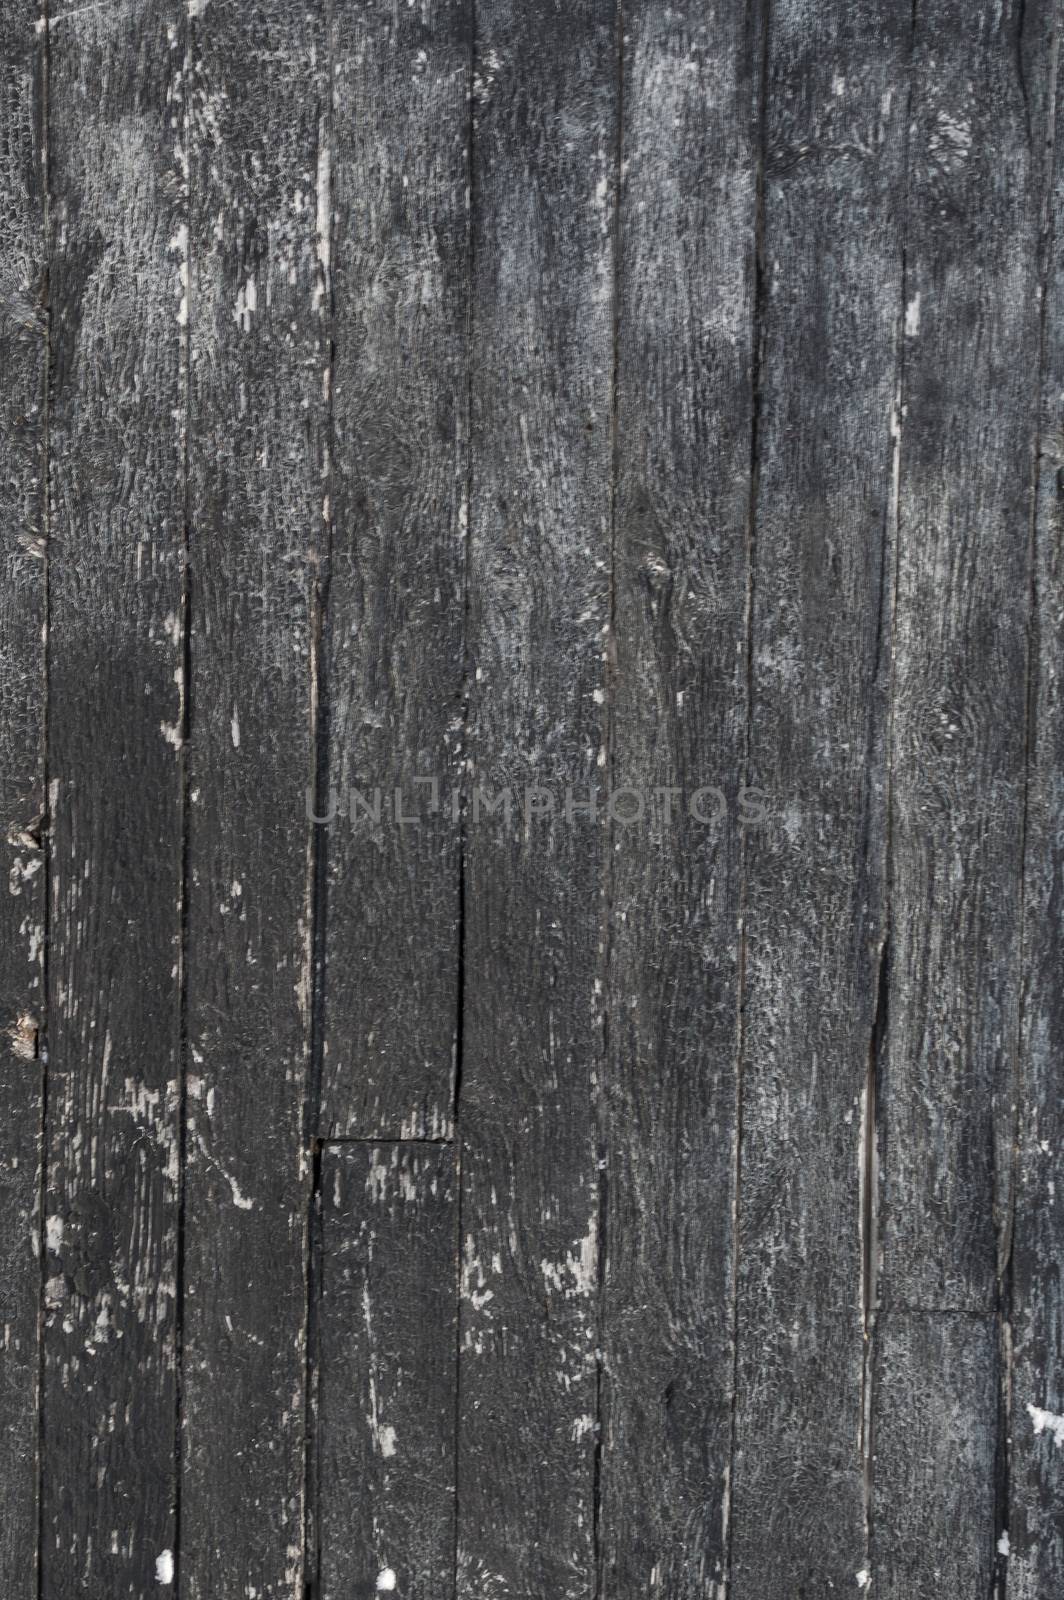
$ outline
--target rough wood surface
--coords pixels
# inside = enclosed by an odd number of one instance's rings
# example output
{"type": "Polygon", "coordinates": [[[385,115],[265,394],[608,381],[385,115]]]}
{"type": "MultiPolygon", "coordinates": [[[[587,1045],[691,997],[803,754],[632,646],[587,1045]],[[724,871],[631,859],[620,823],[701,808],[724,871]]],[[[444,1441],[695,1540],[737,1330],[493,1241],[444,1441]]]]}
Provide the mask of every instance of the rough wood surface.
{"type": "Polygon", "coordinates": [[[188,797],[187,1010],[183,1424],[181,1592],[189,1600],[245,1595],[267,1600],[303,1594],[306,1246],[311,1164],[304,1137],[309,1061],[311,972],[310,831],[304,798],[314,772],[312,655],[316,566],[322,542],[324,485],[321,446],[327,337],[323,231],[329,205],[322,19],[294,0],[268,0],[250,10],[237,0],[210,0],[193,19],[187,92],[191,224],[188,238],[190,358],[189,483],[191,712],[188,797]]]}
{"type": "Polygon", "coordinates": [[[319,1129],[328,1136],[443,1136],[451,1130],[459,961],[460,832],[453,805],[460,783],[468,475],[469,107],[472,8],[469,0],[434,0],[426,6],[335,5],[332,14],[333,111],[332,200],[338,248],[332,258],[333,335],[331,460],[332,564],[328,591],[325,708],[329,730],[327,793],[319,815],[338,808],[324,845],[328,852],[324,1055],[319,1129]]]}
{"type": "Polygon", "coordinates": [[[760,59],[744,5],[727,5],[713,19],[697,4],[668,10],[653,2],[626,8],[620,215],[614,705],[610,781],[647,792],[646,820],[614,827],[610,872],[607,1103],[608,1210],[602,1327],[604,1369],[600,1549],[605,1593],[716,1596],[725,1574],[733,1375],[732,1297],[741,832],[737,797],[745,759],[747,551],[753,405],[757,97],[760,59]],[[716,796],[691,803],[702,787],[724,790],[727,816],[715,823],[716,796]]]}
{"type": "Polygon", "coordinates": [[[1062,209],[1055,117],[1062,0],[722,0],[527,0],[9,0],[0,17],[0,783],[8,880],[0,924],[0,1588],[18,1600],[181,1594],[183,1600],[321,1600],[395,1593],[421,1600],[799,1600],[851,1593],[1054,1600],[1064,1590],[1060,1106],[1061,717],[1062,209]]]}
{"type": "Polygon", "coordinates": [[[413,1600],[433,1600],[454,1590],[455,1377],[457,1360],[456,1189],[454,1148],[448,1144],[391,1144],[330,1147],[323,1153],[321,1173],[322,1238],[317,1342],[321,1571],[318,1578],[321,1600],[338,1600],[390,1589],[413,1600]]]}
{"type": "Polygon", "coordinates": [[[1047,271],[1033,583],[1034,610],[1032,642],[1025,864],[1021,1058],[1018,1078],[1017,1163],[1010,1289],[1012,1367],[1006,1399],[1009,1407],[1008,1494],[999,1514],[1007,1521],[1007,1594],[1015,1600],[1039,1600],[1064,1590],[1064,1352],[1064,1290],[1060,1266],[1064,1223],[1064,1130],[1059,1067],[1064,1047],[1064,1006],[1061,989],[1064,874],[1064,842],[1059,824],[1064,808],[1064,323],[1064,159],[1054,139],[1059,78],[1060,13],[1053,7],[1041,41],[1036,32],[1028,49],[1042,48],[1045,71],[1035,106],[1035,128],[1041,124],[1049,157],[1043,221],[1046,227],[1047,271]]]}
{"type": "Polygon", "coordinates": [[[502,0],[478,16],[474,89],[472,485],[470,576],[470,794],[466,820],[464,1032],[460,1093],[462,1281],[458,1475],[458,1592],[462,1597],[551,1595],[560,1600],[591,1594],[594,1583],[599,1178],[595,1099],[602,1072],[604,816],[564,815],[566,786],[580,802],[603,777],[609,572],[612,230],[617,103],[615,11],[602,0],[517,5],[502,0]],[[513,821],[473,810],[478,787],[493,801],[505,787],[514,792],[513,821]],[[532,793],[525,823],[525,789],[549,791],[557,814],[532,793]]]}
{"type": "Polygon", "coordinates": [[[937,1593],[945,1571],[959,1593],[986,1593],[999,1563],[997,1542],[1008,1499],[997,1478],[1009,1445],[999,1426],[995,1343],[1008,1358],[1008,1327],[987,1317],[1005,1312],[1017,1085],[1025,786],[1032,465],[1038,399],[1040,152],[1035,135],[1050,55],[1026,52],[1028,30],[1041,35],[1041,6],[967,6],[937,0],[916,10],[905,228],[905,304],[894,684],[889,1022],[882,1074],[882,1301],[887,1311],[946,1314],[939,1322],[919,1320],[882,1355],[893,1376],[873,1398],[875,1460],[873,1583],[892,1595],[937,1593]],[[924,1395],[949,1402],[931,1416],[949,1445],[936,1445],[935,1496],[916,1516],[907,1440],[895,1412],[899,1391],[918,1407],[924,1395]],[[884,1473],[879,1440],[892,1438],[893,1466],[884,1473]]]}
{"type": "Polygon", "coordinates": [[[0,1591],[16,1600],[36,1600],[38,1330],[40,1217],[39,1212],[43,1094],[43,974],[46,876],[44,868],[45,566],[45,404],[47,291],[44,243],[44,54],[36,28],[36,0],[17,0],[0,14],[0,369],[4,376],[0,413],[4,468],[0,476],[0,836],[3,859],[0,887],[0,1456],[0,1591]]]}
{"type": "Polygon", "coordinates": [[[886,1304],[984,1313],[996,1308],[1007,1217],[1018,987],[1031,495],[1039,343],[1038,266],[1038,169],[1029,138],[1029,103],[1020,47],[1023,4],[966,6],[935,0],[917,10],[905,237],[905,331],[894,706],[889,1034],[883,1084],[883,1294],[886,1304]]]}
{"type": "Polygon", "coordinates": [[[51,351],[49,422],[49,667],[48,764],[51,794],[45,1326],[43,1409],[41,1594],[53,1600],[83,1592],[136,1597],[154,1590],[157,1558],[174,1546],[175,1306],[179,1164],[179,907],[181,884],[181,780],[173,730],[180,724],[183,379],[175,239],[180,227],[179,135],[169,115],[181,72],[182,7],[137,2],[123,9],[53,6],[48,24],[51,351]]]}
{"type": "Polygon", "coordinates": [[[990,1596],[998,1539],[995,1520],[998,1393],[998,1335],[996,1319],[958,1314],[885,1311],[878,1325],[875,1382],[878,1401],[875,1435],[870,1558],[859,1583],[887,1600],[937,1600],[941,1596],[990,1596]]]}
{"type": "Polygon", "coordinates": [[[830,5],[811,23],[803,5],[772,4],[766,41],[764,167],[756,501],[753,518],[749,780],[770,795],[772,823],[749,833],[746,847],[735,1449],[732,1486],[732,1587],[735,1599],[850,1591],[865,1562],[864,1338],[870,1312],[867,1182],[869,1083],[874,1067],[880,960],[885,937],[883,812],[893,538],[892,478],[901,266],[897,221],[904,157],[908,13],[890,4],[830,5]]]}

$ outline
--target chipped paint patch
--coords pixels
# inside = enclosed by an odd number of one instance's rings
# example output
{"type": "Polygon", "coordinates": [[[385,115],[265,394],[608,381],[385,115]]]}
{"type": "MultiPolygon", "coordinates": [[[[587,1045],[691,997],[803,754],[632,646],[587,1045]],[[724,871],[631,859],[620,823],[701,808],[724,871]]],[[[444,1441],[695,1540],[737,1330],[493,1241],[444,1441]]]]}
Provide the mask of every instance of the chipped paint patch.
{"type": "Polygon", "coordinates": [[[1040,1435],[1044,1432],[1050,1432],[1057,1448],[1064,1447],[1064,1415],[1060,1415],[1028,1403],[1026,1409],[1032,1421],[1035,1434],[1040,1435]]]}

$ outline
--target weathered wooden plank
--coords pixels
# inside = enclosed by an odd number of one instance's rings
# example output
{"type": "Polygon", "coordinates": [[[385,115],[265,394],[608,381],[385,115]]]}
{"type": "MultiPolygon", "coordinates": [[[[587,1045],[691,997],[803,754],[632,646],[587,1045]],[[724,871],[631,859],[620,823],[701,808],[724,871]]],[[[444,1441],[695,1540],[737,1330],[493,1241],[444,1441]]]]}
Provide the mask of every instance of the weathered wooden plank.
{"type": "Polygon", "coordinates": [[[318,1577],[320,1600],[339,1600],[391,1590],[415,1600],[433,1600],[454,1590],[455,1389],[457,1357],[457,1197],[454,1147],[440,1143],[326,1146],[321,1165],[322,1240],[317,1355],[320,1569],[318,1577]]]}
{"type": "Polygon", "coordinates": [[[0,1591],[16,1600],[37,1600],[37,1528],[38,1317],[41,1279],[38,1256],[43,1094],[38,1040],[42,1037],[45,879],[41,829],[44,812],[45,584],[45,490],[46,282],[44,264],[44,52],[36,28],[37,0],[17,0],[0,15],[0,256],[0,433],[5,468],[0,476],[0,528],[3,542],[0,575],[0,814],[4,857],[0,890],[0,1193],[0,1476],[5,1514],[0,1522],[0,1591]]]}
{"type": "Polygon", "coordinates": [[[191,712],[187,998],[188,1014],[181,1593],[192,1600],[223,1595],[302,1596],[306,1306],[305,1247],[310,1175],[303,1138],[310,1030],[310,831],[304,796],[314,773],[312,654],[316,565],[322,541],[328,171],[323,19],[295,0],[266,0],[250,11],[236,0],[214,0],[193,19],[190,112],[190,382],[191,712]]]}
{"type": "Polygon", "coordinates": [[[51,328],[49,581],[50,591],[48,761],[52,789],[50,942],[48,966],[47,1275],[43,1409],[41,1594],[48,1599],[81,1593],[144,1596],[173,1557],[175,1482],[175,1302],[179,1136],[179,963],[182,815],[180,762],[184,392],[178,264],[174,253],[183,218],[180,140],[183,4],[135,2],[122,7],[48,7],[51,328]]]}
{"type": "Polygon", "coordinates": [[[614,829],[607,1088],[608,1215],[602,1338],[604,1366],[600,1548],[606,1593],[710,1597],[724,1581],[733,1368],[732,1302],[740,859],[738,796],[745,756],[747,556],[753,398],[756,178],[755,120],[760,60],[743,5],[727,5],[711,17],[702,6],[640,3],[625,10],[619,295],[613,786],[631,785],[647,797],[646,820],[614,829]],[[717,823],[717,796],[697,791],[723,789],[728,813],[717,823]]]}
{"type": "MultiPolygon", "coordinates": [[[[563,814],[567,785],[579,800],[604,779],[605,651],[608,615],[612,226],[617,104],[615,12],[605,0],[513,5],[500,0],[478,11],[473,174],[473,377],[470,590],[470,795],[466,819],[464,1050],[460,1100],[463,1264],[458,1491],[458,1593],[463,1596],[586,1596],[593,1586],[599,1174],[594,1098],[602,1071],[604,818],[563,814]],[[478,807],[477,787],[491,799],[513,790],[513,824],[478,807]],[[525,792],[549,791],[557,816],[525,815],[525,792]]],[[[530,809],[551,803],[530,794],[530,809]]]]}
{"type": "Polygon", "coordinates": [[[334,7],[332,15],[335,252],[332,267],[334,326],[331,489],[333,548],[327,623],[328,786],[339,812],[328,834],[325,1027],[320,1126],[325,1135],[444,1136],[451,1128],[457,1002],[460,832],[451,802],[460,778],[467,475],[469,237],[468,164],[471,0],[433,0],[417,8],[376,2],[334,7]],[[379,823],[371,818],[376,795],[382,803],[379,823]]]}
{"type": "Polygon", "coordinates": [[[1050,69],[1035,79],[1034,124],[1049,155],[1043,218],[1049,224],[1045,262],[1044,344],[1033,578],[1033,614],[1026,831],[1017,1168],[1010,1288],[1012,1362],[1007,1387],[1010,1414],[1006,1540],[1008,1594],[1016,1600],[1035,1600],[1064,1591],[1064,1302],[1060,1249],[1064,1233],[1064,1116],[1059,1089],[1064,1020],[1061,986],[1064,877],[1064,847],[1059,827],[1064,808],[1064,502],[1064,157],[1054,136],[1059,79],[1060,7],[1049,9],[1049,40],[1032,30],[1025,41],[1030,99],[1033,68],[1046,61],[1050,69]]]}
{"type": "Polygon", "coordinates": [[[863,1331],[871,1310],[866,1128],[874,1067],[878,970],[884,938],[884,781],[893,541],[892,466],[901,265],[897,218],[903,179],[910,8],[893,2],[827,5],[815,14],[790,2],[771,5],[767,51],[759,425],[752,584],[750,776],[771,798],[770,824],[747,835],[745,977],[738,1258],[736,1448],[733,1476],[733,1599],[851,1591],[865,1560],[863,1331]]]}
{"type": "MultiPolygon", "coordinates": [[[[914,1396],[953,1393],[953,1417],[932,1421],[952,1435],[952,1447],[939,1453],[937,1495],[916,1514],[902,1459],[892,1473],[875,1469],[873,1582],[898,1595],[939,1593],[942,1572],[955,1573],[958,1592],[987,1592],[1003,1513],[995,1472],[1007,1442],[999,1436],[997,1396],[988,1378],[957,1386],[941,1361],[973,1337],[979,1372],[996,1370],[985,1320],[1003,1304],[1015,1119],[1015,1057],[1018,1021],[1032,463],[1039,350],[1038,252],[1040,155],[1033,147],[1032,98],[1046,62],[1024,60],[1023,28],[1037,22],[1042,7],[978,5],[935,0],[916,11],[909,155],[892,775],[891,956],[888,1035],[882,1077],[882,1297],[884,1308],[975,1314],[979,1324],[956,1318],[942,1332],[900,1341],[893,1352],[895,1388],[914,1396]]],[[[873,1396],[873,1438],[891,1429],[892,1393],[873,1396]]]]}
{"type": "Polygon", "coordinates": [[[1023,7],[935,0],[918,11],[906,230],[906,306],[895,676],[890,1028],[883,1093],[884,1153],[883,1175],[884,1301],[926,1309],[992,1310],[996,1306],[1012,1134],[1012,1059],[1017,1023],[1031,468],[1038,347],[1037,196],[1017,35],[1023,7]]]}
{"type": "Polygon", "coordinates": [[[995,1461],[998,1402],[998,1339],[996,1318],[886,1310],[877,1327],[875,1367],[876,1413],[870,1563],[857,1577],[858,1585],[890,1600],[935,1600],[942,1595],[989,1596],[995,1561],[995,1461]]]}

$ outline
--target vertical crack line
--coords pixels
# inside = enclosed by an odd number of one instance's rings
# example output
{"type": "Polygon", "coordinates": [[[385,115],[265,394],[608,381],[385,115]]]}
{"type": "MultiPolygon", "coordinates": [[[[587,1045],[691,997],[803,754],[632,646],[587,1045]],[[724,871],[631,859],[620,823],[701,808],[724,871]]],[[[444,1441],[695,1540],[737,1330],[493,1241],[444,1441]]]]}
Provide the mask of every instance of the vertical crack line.
{"type": "Polygon", "coordinates": [[[174,1584],[181,1582],[184,1385],[184,1319],[186,1223],[187,1093],[189,1050],[188,961],[190,930],[190,738],[191,732],[192,642],[190,438],[192,421],[191,375],[192,307],[192,108],[194,45],[193,9],[189,0],[185,7],[185,41],[181,78],[182,114],[179,166],[183,173],[182,199],[184,211],[182,256],[179,266],[182,282],[180,377],[183,406],[180,444],[182,493],[180,628],[180,684],[178,765],[180,828],[177,1030],[178,1034],[178,1180],[175,1249],[174,1413],[174,1584]]]}
{"type": "Polygon", "coordinates": [[[332,267],[334,226],[332,181],[335,140],[335,34],[333,0],[323,0],[325,83],[319,113],[316,183],[315,240],[317,275],[315,302],[321,321],[320,525],[311,552],[309,703],[312,808],[307,830],[306,933],[307,1068],[302,1113],[302,1175],[306,1181],[303,1246],[305,1308],[304,1313],[302,1534],[304,1595],[315,1596],[320,1589],[320,1474],[317,1469],[319,1401],[316,1353],[321,1237],[319,1222],[321,1162],[320,1124],[324,1059],[327,960],[328,838],[330,762],[330,712],[328,664],[331,620],[330,597],[333,552],[335,301],[332,267]]]}
{"type": "Polygon", "coordinates": [[[873,1477],[873,1429],[872,1406],[874,1338],[878,1308],[878,1148],[879,1131],[878,1112],[880,1072],[887,1040],[890,981],[889,928],[884,928],[876,963],[874,981],[874,1003],[863,1098],[860,1149],[861,1308],[863,1337],[859,1439],[862,1473],[862,1496],[865,1546],[865,1571],[870,1573],[873,1477]]]}
{"type": "Polygon", "coordinates": [[[38,145],[37,176],[41,197],[43,267],[41,289],[44,318],[44,353],[42,377],[42,434],[39,457],[41,477],[41,523],[44,537],[42,659],[43,707],[41,729],[40,767],[42,784],[40,842],[43,853],[42,951],[40,969],[41,1003],[36,1046],[39,1073],[37,1239],[40,1278],[37,1314],[36,1430],[35,1490],[36,1496],[35,1584],[38,1600],[43,1594],[44,1508],[43,1451],[45,1420],[45,1329],[46,1325],[48,1145],[48,1040],[54,808],[50,780],[51,570],[50,428],[53,331],[51,289],[52,222],[50,196],[50,27],[49,0],[42,0],[37,28],[41,42],[36,67],[38,95],[38,145]]]}
{"type": "MultiPolygon", "coordinates": [[[[613,994],[615,822],[608,808],[603,830],[604,861],[602,870],[600,955],[602,979],[601,1062],[596,1094],[597,1235],[596,1270],[595,1422],[592,1479],[592,1532],[593,1594],[597,1597],[605,1591],[605,1558],[603,1516],[606,1365],[606,1301],[609,1235],[610,1071],[611,1034],[610,1023],[613,994]]],[[[606,640],[603,659],[606,705],[603,750],[608,787],[612,792],[616,780],[619,674],[616,642],[618,513],[620,485],[620,358],[622,325],[623,259],[622,207],[624,180],[625,71],[625,0],[617,0],[614,16],[615,38],[615,115],[610,242],[611,256],[611,353],[608,455],[608,562],[606,640]]]]}
{"type": "MultiPolygon", "coordinates": [[[[756,590],[757,522],[760,468],[764,319],[766,288],[765,265],[767,130],[772,0],[760,0],[754,12],[750,56],[757,64],[757,88],[754,108],[755,192],[753,271],[754,280],[751,304],[750,343],[751,376],[749,489],[745,533],[746,555],[746,588],[744,612],[744,648],[745,706],[742,759],[743,785],[751,787],[754,686],[754,621],[756,590]]],[[[748,855],[745,831],[740,835],[737,934],[734,1117],[732,1183],[731,1345],[730,1429],[722,1509],[722,1539],[724,1554],[724,1594],[731,1593],[733,1584],[734,1476],[738,1421],[740,1224],[741,1202],[747,948],[746,917],[748,855]]]]}
{"type": "Polygon", "coordinates": [[[315,1138],[310,1145],[311,1178],[307,1223],[306,1263],[307,1282],[306,1371],[304,1405],[304,1559],[303,1600],[315,1600],[321,1591],[320,1491],[321,1480],[321,1376],[319,1359],[320,1337],[320,1313],[324,1264],[323,1255],[322,1178],[324,1142],[315,1138]]]}
{"type": "Polygon", "coordinates": [[[458,1140],[463,1064],[466,941],[467,775],[471,775],[472,764],[469,752],[473,671],[470,656],[471,649],[473,460],[475,235],[474,230],[474,149],[476,118],[475,91],[477,37],[475,0],[468,0],[469,20],[466,145],[466,232],[467,298],[465,310],[465,391],[463,396],[465,457],[459,525],[462,541],[462,616],[460,646],[458,812],[456,969],[455,1022],[453,1042],[452,1111],[455,1144],[458,1140]]]}
{"type": "Polygon", "coordinates": [[[455,1199],[454,1258],[455,1325],[453,1402],[452,1593],[457,1598],[460,1586],[461,1534],[459,1517],[462,1347],[462,1217],[463,1181],[461,1111],[464,1063],[467,980],[466,948],[468,935],[466,889],[467,851],[466,778],[472,776],[472,762],[469,753],[473,673],[470,659],[473,556],[475,321],[475,169],[477,22],[476,0],[468,0],[468,54],[466,141],[466,267],[464,432],[465,450],[463,497],[458,524],[464,542],[462,552],[462,621],[460,647],[460,717],[458,782],[459,800],[457,867],[456,983],[453,1052],[452,1120],[455,1199]]]}
{"type": "MultiPolygon", "coordinates": [[[[917,0],[911,2],[906,69],[906,101],[902,148],[902,176],[896,217],[900,235],[898,304],[894,340],[895,381],[889,426],[890,483],[882,549],[874,686],[876,694],[885,671],[886,722],[883,754],[884,786],[882,803],[883,841],[880,875],[878,948],[871,968],[873,1004],[863,1109],[860,1168],[861,1200],[863,1357],[862,1361],[860,1439],[866,1576],[873,1583],[874,1487],[874,1396],[881,1267],[881,1184],[883,1079],[888,1041],[891,964],[894,760],[895,744],[895,647],[898,606],[902,526],[901,479],[906,387],[905,324],[909,282],[907,242],[911,131],[913,115],[917,0]]],[[[876,741],[874,730],[870,730],[869,769],[875,759],[876,741]]],[[[866,840],[871,836],[871,809],[868,805],[866,840]]]]}
{"type": "MultiPolygon", "coordinates": [[[[1049,57],[1045,133],[1041,164],[1033,161],[1034,177],[1039,186],[1038,275],[1039,310],[1038,347],[1031,467],[1028,545],[1027,629],[1024,692],[1023,774],[1019,855],[1019,930],[1017,1010],[1011,1089],[1011,1134],[1010,1169],[998,1269],[999,1360],[1001,1375],[1001,1425],[998,1452],[997,1513],[993,1593],[1004,1598],[1008,1587],[1008,1557],[998,1550],[998,1532],[1009,1533],[1012,1465],[1014,1244],[1026,1084],[1024,1045],[1026,1024],[1027,884],[1031,766],[1036,721],[1039,647],[1038,522],[1042,464],[1042,438],[1045,419],[1049,285],[1055,232],[1053,207],[1059,53],[1059,8],[1054,8],[1049,57]]],[[[1030,136],[1030,107],[1024,78],[1022,38],[1026,7],[1020,11],[1017,33],[1017,62],[1030,136]]]]}
{"type": "Polygon", "coordinates": [[[310,726],[312,814],[307,836],[308,1042],[309,1071],[304,1106],[304,1145],[309,1148],[318,1134],[324,1053],[326,986],[326,932],[328,841],[327,830],[332,812],[329,796],[330,768],[330,715],[328,665],[331,620],[330,599],[333,547],[332,533],[334,432],[333,375],[335,356],[335,294],[331,267],[333,238],[332,174],[335,98],[334,17],[332,0],[324,0],[327,81],[320,114],[317,159],[315,244],[318,276],[315,299],[322,323],[321,499],[319,535],[311,553],[309,709],[310,726]]]}

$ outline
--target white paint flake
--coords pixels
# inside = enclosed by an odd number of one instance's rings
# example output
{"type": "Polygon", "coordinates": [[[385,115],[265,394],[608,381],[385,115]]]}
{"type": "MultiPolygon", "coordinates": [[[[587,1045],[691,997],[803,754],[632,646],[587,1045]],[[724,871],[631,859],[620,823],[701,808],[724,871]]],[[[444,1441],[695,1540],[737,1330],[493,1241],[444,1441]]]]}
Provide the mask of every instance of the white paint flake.
{"type": "Polygon", "coordinates": [[[239,748],[240,742],[240,726],[237,708],[234,706],[231,719],[231,737],[234,748],[239,748]]]}
{"type": "Polygon", "coordinates": [[[906,308],[904,330],[907,337],[914,337],[918,334],[920,325],[920,314],[921,296],[918,292],[908,303],[906,308]]]}
{"type": "Polygon", "coordinates": [[[241,1210],[252,1210],[254,1206],[254,1201],[242,1193],[235,1179],[229,1173],[223,1173],[229,1184],[234,1204],[241,1210]]]}
{"type": "Polygon", "coordinates": [[[1057,1448],[1064,1447],[1064,1415],[1059,1415],[1028,1403],[1026,1409],[1032,1420],[1035,1434],[1039,1435],[1047,1431],[1052,1434],[1057,1448]]]}
{"type": "Polygon", "coordinates": [[[249,277],[244,286],[238,293],[236,304],[233,314],[234,319],[244,332],[249,332],[252,314],[257,310],[257,288],[254,278],[249,277]]]}
{"type": "Polygon", "coordinates": [[[540,1263],[541,1271],[547,1286],[569,1297],[575,1295],[587,1295],[593,1291],[597,1277],[597,1231],[596,1220],[592,1219],[588,1233],[578,1244],[576,1249],[567,1253],[563,1261],[558,1264],[543,1258],[540,1263]]]}
{"type": "Polygon", "coordinates": [[[316,182],[316,238],[318,259],[323,271],[327,276],[331,262],[331,155],[323,126],[320,138],[316,182]]]}
{"type": "Polygon", "coordinates": [[[7,1031],[13,1053],[21,1059],[28,1060],[34,1059],[36,1054],[38,1031],[36,1020],[30,1013],[22,1013],[7,1031]]]}
{"type": "Polygon", "coordinates": [[[871,1587],[871,1575],[868,1569],[862,1569],[855,1574],[858,1587],[863,1589],[871,1587]]]}
{"type": "Polygon", "coordinates": [[[177,320],[179,326],[186,327],[188,322],[188,268],[189,246],[187,225],[181,224],[169,242],[168,251],[178,258],[177,275],[178,307],[177,320]]]}
{"type": "Polygon", "coordinates": [[[1010,1544],[1008,1531],[1004,1530],[997,1542],[997,1552],[1003,1556],[1008,1557],[1010,1553],[1010,1544]]]}
{"type": "Polygon", "coordinates": [[[383,1592],[393,1591],[396,1587],[397,1580],[394,1570],[389,1567],[385,1567],[378,1575],[376,1582],[376,1591],[383,1592]]]}
{"type": "Polygon", "coordinates": [[[174,1559],[171,1549],[164,1549],[156,1559],[155,1567],[156,1581],[162,1585],[169,1585],[173,1583],[174,1575],[174,1559]]]}
{"type": "MultiPolygon", "coordinates": [[[[195,1128],[190,1128],[190,1132],[198,1147],[202,1156],[208,1163],[224,1180],[229,1186],[233,1202],[238,1209],[250,1211],[254,1209],[255,1201],[243,1194],[235,1178],[210,1154],[200,1133],[195,1128]]],[[[212,1096],[214,1090],[208,1092],[207,1102],[208,1116],[213,1114],[212,1096]]]]}

